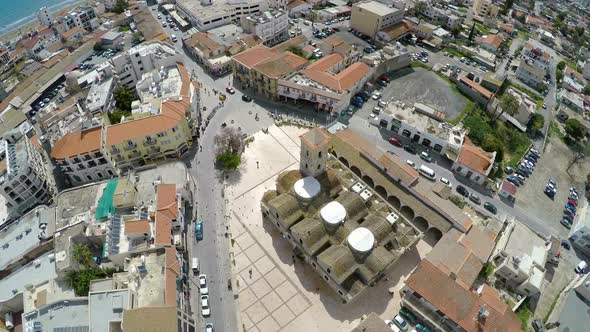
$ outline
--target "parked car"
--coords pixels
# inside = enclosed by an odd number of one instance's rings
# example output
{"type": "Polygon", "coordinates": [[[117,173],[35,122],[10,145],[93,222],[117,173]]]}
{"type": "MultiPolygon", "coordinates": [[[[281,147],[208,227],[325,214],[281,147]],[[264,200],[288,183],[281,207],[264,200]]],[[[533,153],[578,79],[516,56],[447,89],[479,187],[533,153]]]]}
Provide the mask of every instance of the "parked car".
{"type": "Polygon", "coordinates": [[[416,168],[416,164],[412,161],[411,160],[407,160],[406,163],[410,166],[415,169],[416,168]]]}
{"type": "Polygon", "coordinates": [[[427,327],[420,323],[419,322],[416,326],[416,330],[420,332],[430,332],[430,331],[427,327]]]}
{"type": "Polygon", "coordinates": [[[409,325],[400,314],[399,316],[399,314],[395,316],[392,321],[403,331],[408,331],[409,325]]]}
{"type": "Polygon", "coordinates": [[[423,151],[423,152],[420,153],[420,158],[425,161],[428,162],[432,162],[432,158],[428,153],[423,151]]]}
{"type": "Polygon", "coordinates": [[[386,87],[388,83],[386,81],[382,80],[377,80],[377,83],[382,86],[385,87],[386,87]]]}
{"type": "Polygon", "coordinates": [[[497,209],[492,203],[486,202],[483,205],[483,207],[491,213],[495,215],[496,213],[497,215],[497,209]]]}
{"type": "Polygon", "coordinates": [[[205,326],[205,332],[214,332],[214,327],[212,323],[207,323],[205,326]]]}
{"type": "Polygon", "coordinates": [[[543,322],[541,320],[537,319],[534,319],[531,324],[535,332],[543,332],[544,330],[543,322]]]}
{"type": "Polygon", "coordinates": [[[209,300],[208,295],[201,295],[201,305],[202,315],[205,317],[209,316],[210,314],[209,300]]]}
{"type": "Polygon", "coordinates": [[[560,223],[568,229],[571,229],[572,223],[567,220],[568,219],[562,218],[560,221],[560,223]]]}
{"type": "Polygon", "coordinates": [[[391,80],[387,75],[382,75],[378,78],[381,80],[388,82],[392,81],[391,80]]]}
{"type": "Polygon", "coordinates": [[[456,189],[457,192],[465,197],[469,197],[469,191],[464,187],[462,185],[458,185],[456,189]]]}
{"type": "Polygon", "coordinates": [[[509,176],[505,179],[508,181],[512,183],[518,187],[521,185],[521,180],[515,176],[509,176]]]}
{"type": "Polygon", "coordinates": [[[226,92],[231,93],[229,94],[233,94],[235,93],[235,89],[233,87],[229,86],[227,87],[226,88],[226,92]]]}
{"type": "Polygon", "coordinates": [[[478,196],[473,193],[471,193],[469,197],[469,200],[478,205],[482,204],[481,203],[481,201],[479,197],[480,196],[478,196]]]}
{"type": "Polygon", "coordinates": [[[417,152],[417,150],[411,145],[404,145],[403,149],[408,152],[414,154],[418,153],[417,152]]]}
{"type": "Polygon", "coordinates": [[[412,312],[408,309],[404,307],[401,307],[399,313],[409,324],[413,325],[417,323],[417,318],[413,312],[412,312]]]}
{"type": "Polygon", "coordinates": [[[381,100],[378,102],[378,106],[382,108],[386,107],[387,105],[387,103],[385,101],[381,100]]]}
{"type": "Polygon", "coordinates": [[[571,217],[575,217],[575,212],[568,209],[564,209],[563,212],[566,215],[570,215],[571,217]]]}
{"type": "Polygon", "coordinates": [[[575,268],[575,272],[579,274],[587,273],[588,268],[588,264],[584,261],[580,261],[578,265],[575,268]]]}
{"type": "Polygon", "coordinates": [[[576,211],[576,207],[568,203],[566,203],[564,207],[565,208],[571,210],[575,213],[576,211]]]}
{"type": "Polygon", "coordinates": [[[573,223],[574,219],[574,216],[568,214],[564,214],[563,218],[567,220],[571,223],[573,223]]]}
{"type": "Polygon", "coordinates": [[[395,137],[391,137],[389,140],[389,143],[396,146],[401,147],[402,147],[402,145],[400,141],[396,138],[395,137]]]}
{"type": "Polygon", "coordinates": [[[246,95],[242,95],[241,99],[243,100],[241,101],[247,102],[251,102],[252,100],[252,98],[250,96],[246,95]]]}
{"type": "Polygon", "coordinates": [[[508,166],[504,168],[504,173],[507,174],[511,174],[515,171],[514,170],[512,167],[508,166]]]}
{"type": "Polygon", "coordinates": [[[449,180],[443,177],[441,177],[440,179],[440,183],[441,182],[445,184],[449,187],[452,187],[452,185],[449,180]]]}
{"type": "Polygon", "coordinates": [[[196,240],[198,241],[203,240],[203,223],[201,222],[197,222],[195,225],[195,232],[196,240]]]}
{"type": "Polygon", "coordinates": [[[566,240],[562,240],[561,243],[561,245],[564,249],[569,250],[570,250],[571,247],[569,242],[566,240]]]}
{"type": "Polygon", "coordinates": [[[199,280],[199,293],[203,295],[207,295],[208,294],[207,277],[205,274],[200,274],[198,278],[199,280]]]}

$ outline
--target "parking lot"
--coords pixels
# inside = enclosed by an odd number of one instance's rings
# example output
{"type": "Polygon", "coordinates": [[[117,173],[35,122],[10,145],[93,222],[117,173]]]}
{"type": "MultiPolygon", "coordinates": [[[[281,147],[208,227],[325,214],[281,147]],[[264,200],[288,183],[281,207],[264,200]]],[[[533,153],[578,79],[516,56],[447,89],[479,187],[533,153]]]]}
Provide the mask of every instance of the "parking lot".
{"type": "MultiPolygon", "coordinates": [[[[557,137],[551,137],[548,142],[544,154],[552,157],[549,158],[541,157],[532,174],[518,190],[516,197],[516,204],[526,211],[547,223],[547,227],[552,229],[563,238],[567,238],[569,230],[559,223],[563,214],[564,206],[568,202],[569,188],[576,187],[581,195],[584,190],[580,190],[579,179],[575,174],[573,178],[565,171],[574,158],[572,151],[557,137]],[[552,200],[543,192],[550,178],[556,182],[556,194],[552,200]]],[[[573,174],[577,173],[576,168],[582,167],[583,165],[572,167],[573,174]]]]}
{"type": "Polygon", "coordinates": [[[461,95],[453,90],[449,83],[434,73],[422,68],[408,68],[392,73],[388,74],[392,80],[387,87],[382,88],[383,99],[400,101],[409,105],[418,102],[424,104],[447,114],[446,121],[457,118],[467,105],[466,99],[461,95]]]}
{"type": "Polygon", "coordinates": [[[470,65],[460,61],[460,57],[449,55],[444,56],[445,52],[443,51],[434,52],[428,49],[419,46],[407,45],[408,49],[412,53],[418,53],[425,50],[429,52],[428,61],[427,65],[431,67],[437,64],[446,65],[444,64],[454,65],[459,68],[465,73],[473,72],[475,76],[482,78],[490,74],[489,70],[483,71],[480,64],[475,64],[472,60],[470,65]]]}

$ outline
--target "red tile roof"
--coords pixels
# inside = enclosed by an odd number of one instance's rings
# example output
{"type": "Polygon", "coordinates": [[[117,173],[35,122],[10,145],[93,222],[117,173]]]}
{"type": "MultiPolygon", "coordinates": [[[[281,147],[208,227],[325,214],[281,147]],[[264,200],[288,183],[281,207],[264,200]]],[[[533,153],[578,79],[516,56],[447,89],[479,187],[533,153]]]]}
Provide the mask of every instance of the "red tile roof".
{"type": "Polygon", "coordinates": [[[95,127],[87,130],[72,132],[65,135],[59,140],[54,145],[51,152],[51,157],[57,160],[61,160],[93,152],[99,151],[101,145],[102,127],[95,127]]]}
{"type": "Polygon", "coordinates": [[[457,158],[457,162],[481,174],[487,175],[488,172],[494,161],[495,157],[493,153],[487,152],[480,148],[472,144],[469,139],[465,139],[465,140],[460,153],[457,158]]]}
{"type": "Polygon", "coordinates": [[[172,222],[178,219],[178,211],[176,195],[176,184],[160,184],[157,188],[157,209],[155,219],[155,244],[169,245],[171,242],[171,234],[172,222]]]}
{"type": "Polygon", "coordinates": [[[481,43],[490,45],[496,49],[498,49],[501,45],[503,41],[503,40],[499,35],[495,35],[491,34],[483,38],[480,38],[479,41],[481,43]]]}
{"type": "Polygon", "coordinates": [[[132,221],[129,221],[125,222],[124,227],[124,231],[126,235],[131,234],[141,234],[150,233],[150,229],[149,222],[148,220],[136,220],[132,221]]]}
{"type": "Polygon", "coordinates": [[[501,187],[501,190],[508,193],[512,195],[515,195],[517,190],[517,186],[512,183],[506,180],[504,180],[501,187]]]}
{"type": "Polygon", "coordinates": [[[332,54],[307,67],[302,73],[306,77],[323,85],[332,90],[340,93],[349,89],[357,82],[370,73],[370,67],[364,63],[358,62],[353,64],[336,74],[332,74],[329,70],[343,60],[342,56],[338,54],[332,54]]]}
{"type": "Polygon", "coordinates": [[[232,57],[233,60],[239,63],[248,68],[253,68],[257,64],[264,61],[273,56],[276,55],[276,52],[263,45],[258,45],[242,52],[232,57]]]}
{"type": "Polygon", "coordinates": [[[508,309],[506,304],[499,302],[499,293],[492,289],[482,289],[481,295],[462,286],[446,275],[435,266],[427,260],[423,260],[406,282],[407,286],[418,294],[426,301],[439,310],[462,328],[468,332],[515,332],[520,331],[520,322],[514,313],[508,309]],[[484,319],[477,319],[479,310],[484,306],[490,315],[484,319]]]}
{"type": "Polygon", "coordinates": [[[172,246],[165,249],[165,303],[167,305],[176,305],[177,291],[177,279],[180,274],[180,265],[178,260],[176,256],[177,252],[175,247],[172,246]]]}
{"type": "Polygon", "coordinates": [[[255,70],[268,77],[274,79],[283,77],[301,68],[306,64],[307,64],[307,60],[289,51],[285,51],[270,58],[258,63],[254,66],[255,70]]]}
{"type": "Polygon", "coordinates": [[[488,99],[492,98],[493,93],[474,81],[464,76],[460,78],[460,81],[471,87],[472,89],[477,91],[478,92],[483,96],[488,99]]]}

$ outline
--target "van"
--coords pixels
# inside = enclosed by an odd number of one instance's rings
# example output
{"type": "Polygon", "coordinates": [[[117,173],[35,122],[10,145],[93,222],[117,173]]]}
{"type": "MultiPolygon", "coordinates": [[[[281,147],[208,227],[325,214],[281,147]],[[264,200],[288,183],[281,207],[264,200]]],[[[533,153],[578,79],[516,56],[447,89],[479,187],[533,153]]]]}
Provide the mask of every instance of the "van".
{"type": "Polygon", "coordinates": [[[435,172],[431,169],[428,167],[424,165],[421,165],[419,169],[419,173],[429,179],[434,181],[436,178],[435,172]]]}
{"type": "Polygon", "coordinates": [[[197,274],[199,270],[199,261],[197,257],[193,257],[192,260],[192,269],[193,273],[197,274]]]}
{"type": "Polygon", "coordinates": [[[586,271],[588,267],[587,263],[584,261],[582,261],[576,266],[575,271],[576,273],[581,274],[586,273],[586,271]]]}
{"type": "Polygon", "coordinates": [[[318,48],[314,49],[312,52],[314,53],[318,53],[322,51],[318,48]]]}

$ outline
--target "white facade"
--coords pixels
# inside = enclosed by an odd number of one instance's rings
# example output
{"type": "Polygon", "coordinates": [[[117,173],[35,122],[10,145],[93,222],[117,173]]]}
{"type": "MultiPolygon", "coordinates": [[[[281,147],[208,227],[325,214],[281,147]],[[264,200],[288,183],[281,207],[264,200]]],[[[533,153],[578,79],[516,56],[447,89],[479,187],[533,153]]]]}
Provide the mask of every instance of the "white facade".
{"type": "Polygon", "coordinates": [[[289,19],[287,11],[281,10],[271,10],[255,15],[249,15],[241,18],[241,24],[244,31],[255,35],[262,39],[264,44],[267,46],[273,46],[288,39],[288,33],[289,19]]]}
{"type": "Polygon", "coordinates": [[[41,7],[37,13],[37,17],[39,21],[42,26],[49,26],[52,24],[53,18],[47,7],[41,7]]]}
{"type": "Polygon", "coordinates": [[[548,72],[551,58],[547,53],[538,48],[533,48],[530,44],[523,49],[519,67],[516,72],[516,77],[528,84],[535,86],[544,81],[545,76],[548,72]]]}
{"type": "Polygon", "coordinates": [[[134,87],[144,74],[163,67],[168,67],[174,65],[179,62],[182,63],[182,57],[168,44],[157,42],[146,44],[141,44],[124,53],[119,54],[111,59],[111,63],[118,79],[121,84],[130,87],[134,87]]]}
{"type": "Polygon", "coordinates": [[[317,104],[316,105],[317,109],[338,112],[346,108],[349,103],[351,94],[347,91],[340,94],[334,91],[332,91],[318,83],[310,82],[310,80],[305,78],[300,75],[296,75],[288,79],[282,79],[278,80],[277,92],[281,100],[288,101],[293,100],[295,103],[299,100],[303,100],[317,104]]]}
{"type": "Polygon", "coordinates": [[[19,216],[37,205],[47,202],[51,196],[52,191],[47,182],[47,171],[41,155],[25,136],[16,144],[9,144],[5,140],[4,147],[6,162],[6,167],[0,176],[0,194],[5,197],[7,207],[10,215],[19,216]]]}
{"type": "Polygon", "coordinates": [[[176,0],[176,7],[178,12],[200,31],[205,31],[229,24],[233,21],[238,20],[243,16],[256,14],[268,10],[269,6],[267,0],[201,0],[200,2],[195,0],[176,0]]]}

